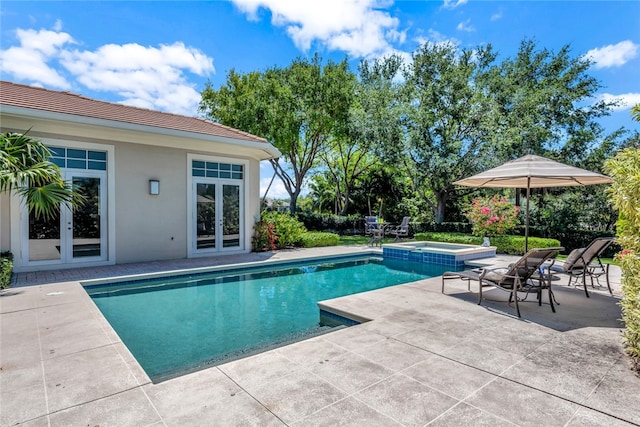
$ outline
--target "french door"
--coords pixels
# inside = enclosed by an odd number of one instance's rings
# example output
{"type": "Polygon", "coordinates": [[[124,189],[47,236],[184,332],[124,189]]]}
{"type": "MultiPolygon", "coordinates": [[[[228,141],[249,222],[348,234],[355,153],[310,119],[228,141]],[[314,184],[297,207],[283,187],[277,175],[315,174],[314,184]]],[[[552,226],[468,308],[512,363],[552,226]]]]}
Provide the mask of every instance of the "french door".
{"type": "Polygon", "coordinates": [[[83,204],[72,210],[67,205],[61,205],[55,215],[49,218],[38,218],[32,213],[28,213],[26,258],[30,264],[57,264],[94,261],[101,261],[107,259],[106,206],[106,174],[101,172],[83,171],[75,172],[68,170],[62,172],[65,180],[72,183],[76,191],[83,195],[85,199],[83,204]]]}
{"type": "Polygon", "coordinates": [[[229,251],[243,249],[243,229],[242,220],[243,216],[242,187],[241,182],[235,182],[231,180],[221,180],[201,178],[194,181],[193,185],[194,205],[192,223],[194,227],[193,231],[194,253],[200,253],[229,251]]]}

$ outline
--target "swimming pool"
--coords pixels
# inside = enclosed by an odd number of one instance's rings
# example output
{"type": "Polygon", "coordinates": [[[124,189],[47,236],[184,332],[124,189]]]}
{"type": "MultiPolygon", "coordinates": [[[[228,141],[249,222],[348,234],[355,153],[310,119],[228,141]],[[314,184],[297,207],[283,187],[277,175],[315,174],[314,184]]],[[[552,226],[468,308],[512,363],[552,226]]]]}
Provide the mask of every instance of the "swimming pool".
{"type": "Polygon", "coordinates": [[[419,280],[440,275],[448,267],[369,257],[326,260],[316,262],[290,263],[284,265],[204,274],[188,275],[85,286],[87,292],[151,379],[156,382],[318,334],[338,325],[330,319],[321,318],[318,301],[419,280]]]}

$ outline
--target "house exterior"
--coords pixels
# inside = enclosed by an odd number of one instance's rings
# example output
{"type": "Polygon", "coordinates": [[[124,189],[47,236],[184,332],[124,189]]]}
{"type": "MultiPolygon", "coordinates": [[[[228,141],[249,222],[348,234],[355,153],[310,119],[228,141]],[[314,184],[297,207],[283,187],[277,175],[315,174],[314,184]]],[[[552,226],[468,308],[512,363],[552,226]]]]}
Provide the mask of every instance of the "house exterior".
{"type": "Polygon", "coordinates": [[[14,272],[72,268],[250,252],[254,224],[259,216],[259,161],[279,157],[279,151],[264,139],[211,121],[94,100],[75,94],[38,88],[0,80],[0,131],[25,133],[40,140],[52,150],[52,160],[60,167],[65,179],[73,183],[86,198],[85,204],[73,211],[62,205],[57,218],[50,220],[36,219],[15,194],[0,193],[0,251],[10,250],[14,256],[14,272]]]}

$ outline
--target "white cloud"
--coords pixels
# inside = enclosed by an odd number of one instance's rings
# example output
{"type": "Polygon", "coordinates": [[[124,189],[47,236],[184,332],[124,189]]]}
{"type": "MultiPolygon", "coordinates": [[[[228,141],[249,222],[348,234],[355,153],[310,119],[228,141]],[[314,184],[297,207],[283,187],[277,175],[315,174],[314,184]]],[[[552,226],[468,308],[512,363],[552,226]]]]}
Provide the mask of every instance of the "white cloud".
{"type": "Polygon", "coordinates": [[[475,26],[474,28],[471,24],[470,26],[471,19],[467,19],[467,20],[458,24],[457,29],[461,31],[471,32],[475,31],[475,26]]]}
{"type": "Polygon", "coordinates": [[[640,93],[628,93],[615,95],[607,93],[597,95],[597,100],[603,100],[609,102],[615,101],[619,102],[619,105],[613,108],[613,111],[622,111],[630,109],[633,105],[640,104],[640,93]]]}
{"type": "Polygon", "coordinates": [[[33,84],[61,89],[69,89],[70,85],[62,74],[50,63],[56,61],[62,51],[64,46],[76,43],[68,33],[46,30],[30,30],[17,29],[16,34],[19,45],[10,47],[5,50],[0,50],[0,67],[3,73],[19,80],[26,81],[33,84]]]}
{"type": "Polygon", "coordinates": [[[430,29],[427,34],[427,36],[417,37],[414,39],[419,45],[423,45],[425,43],[443,44],[446,45],[458,46],[461,44],[459,40],[455,38],[446,36],[436,30],[430,29]]]}
{"type": "Polygon", "coordinates": [[[14,79],[35,85],[63,89],[71,89],[70,79],[95,91],[115,92],[122,97],[121,103],[146,108],[195,116],[201,97],[186,77],[186,73],[205,76],[215,72],[212,59],[199,50],[177,42],[170,45],[150,46],[146,47],[133,43],[121,45],[111,44],[104,45],[95,50],[85,50],[71,49],[77,43],[69,34],[61,31],[62,21],[56,21],[54,30],[15,30],[19,44],[0,52],[0,66],[5,74],[11,75],[14,79]]]}
{"type": "Polygon", "coordinates": [[[289,199],[290,197],[284,186],[282,180],[278,177],[273,178],[274,174],[273,168],[269,161],[260,161],[260,196],[264,197],[268,189],[267,197],[271,199],[289,199]]]}
{"type": "Polygon", "coordinates": [[[265,195],[270,199],[290,199],[290,196],[286,190],[282,181],[282,180],[276,177],[270,187],[268,186],[271,182],[272,177],[266,177],[260,179],[260,193],[261,197],[264,197],[268,187],[268,193],[265,195]]]}
{"type": "Polygon", "coordinates": [[[453,9],[465,4],[469,1],[467,0],[444,0],[443,8],[448,9],[453,9]]]}
{"type": "Polygon", "coordinates": [[[213,61],[197,49],[187,47],[183,43],[177,42],[171,45],[162,45],[158,48],[142,46],[134,43],[122,45],[109,44],[102,46],[95,51],[67,51],[62,53],[61,62],[68,71],[75,75],[80,83],[93,90],[117,92],[123,99],[122,103],[139,107],[157,109],[181,114],[192,115],[197,111],[200,95],[187,81],[184,75],[185,70],[197,75],[207,75],[214,72],[213,61]]]}
{"type": "Polygon", "coordinates": [[[311,48],[312,43],[319,42],[331,49],[344,51],[355,57],[376,55],[389,50],[392,42],[402,43],[406,37],[405,32],[398,30],[399,20],[383,10],[393,3],[389,1],[373,0],[309,0],[301,1],[279,0],[232,0],[237,7],[251,19],[257,20],[259,11],[264,8],[271,12],[271,21],[273,25],[283,27],[299,49],[305,51],[311,48]]]}
{"type": "Polygon", "coordinates": [[[636,44],[629,40],[625,40],[614,45],[609,45],[599,48],[592,49],[587,52],[585,56],[595,62],[595,68],[605,68],[618,66],[622,66],[630,60],[636,57],[640,48],[640,45],[636,44]]]}
{"type": "Polygon", "coordinates": [[[494,22],[499,20],[502,19],[503,15],[503,11],[501,10],[499,10],[499,11],[491,15],[490,20],[490,21],[494,22]]]}

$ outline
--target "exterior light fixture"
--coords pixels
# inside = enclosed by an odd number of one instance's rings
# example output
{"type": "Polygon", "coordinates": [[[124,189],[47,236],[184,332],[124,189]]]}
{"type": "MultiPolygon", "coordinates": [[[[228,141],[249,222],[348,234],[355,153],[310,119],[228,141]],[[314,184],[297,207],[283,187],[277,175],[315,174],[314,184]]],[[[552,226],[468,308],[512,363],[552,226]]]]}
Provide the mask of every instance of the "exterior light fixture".
{"type": "Polygon", "coordinates": [[[159,195],[159,180],[151,179],[153,180],[149,180],[149,194],[152,195],[159,195]]]}

